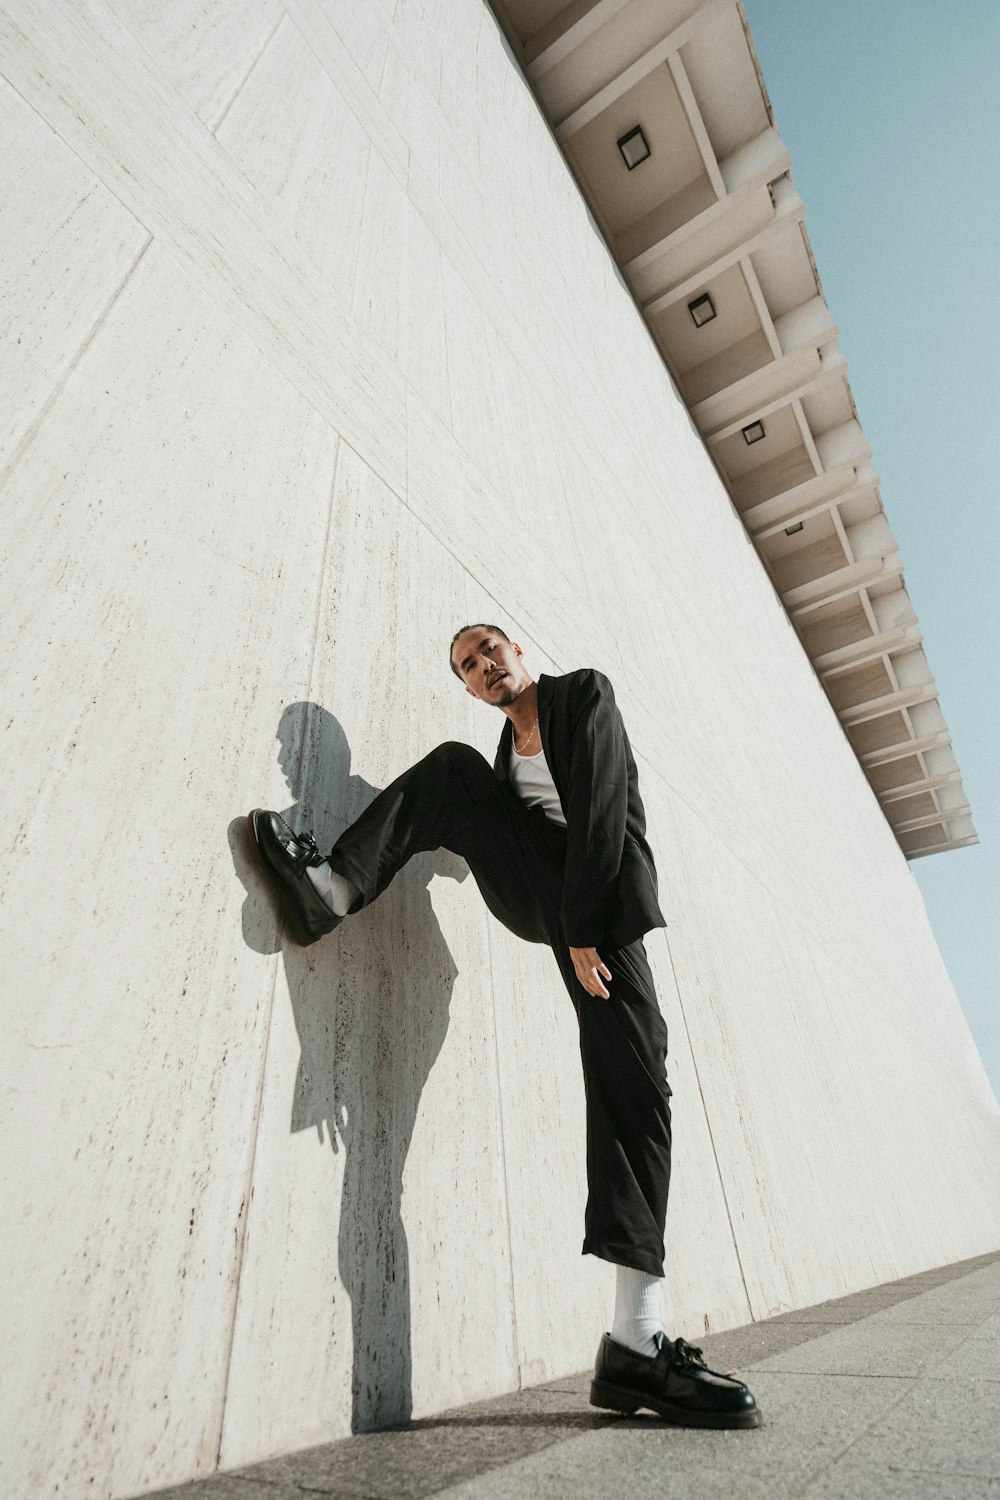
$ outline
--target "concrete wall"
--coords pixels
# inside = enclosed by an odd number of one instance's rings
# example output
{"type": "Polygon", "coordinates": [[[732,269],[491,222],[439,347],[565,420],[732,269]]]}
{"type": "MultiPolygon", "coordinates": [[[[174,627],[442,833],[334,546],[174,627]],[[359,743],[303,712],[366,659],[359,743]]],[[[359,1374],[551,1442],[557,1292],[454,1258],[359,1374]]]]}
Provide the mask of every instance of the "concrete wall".
{"type": "Polygon", "coordinates": [[[649,941],[671,1037],[677,1160],[668,1229],[668,1325],[691,1336],[992,1248],[1000,1238],[997,1108],[926,922],[916,884],[486,9],[475,0],[43,0],[4,0],[0,10],[0,198],[3,220],[0,482],[4,519],[3,689],[8,836],[2,917],[7,988],[2,1329],[5,1496],[122,1495],[587,1365],[610,1306],[611,1273],[582,1257],[582,1094],[572,1014],[549,957],[491,924],[462,863],[444,855],[418,860],[375,907],[308,951],[284,943],[238,821],[253,804],[278,806],[328,840],[403,766],[447,736],[493,747],[502,719],[462,695],[443,647],[457,625],[484,616],[511,625],[536,672],[596,664],[614,679],[638,754],[670,928],[649,941]]]}

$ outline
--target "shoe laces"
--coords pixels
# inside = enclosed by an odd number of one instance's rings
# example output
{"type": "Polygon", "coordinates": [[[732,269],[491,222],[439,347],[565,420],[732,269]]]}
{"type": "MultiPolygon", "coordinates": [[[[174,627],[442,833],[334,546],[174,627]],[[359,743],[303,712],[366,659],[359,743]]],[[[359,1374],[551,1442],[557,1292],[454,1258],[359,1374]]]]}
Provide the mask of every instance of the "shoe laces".
{"type": "Polygon", "coordinates": [[[695,1366],[705,1369],[708,1369],[703,1357],[702,1348],[691,1345],[681,1338],[677,1338],[674,1342],[674,1350],[677,1361],[686,1366],[695,1366]]]}
{"type": "MultiPolygon", "coordinates": [[[[703,1358],[703,1352],[702,1348],[691,1345],[681,1338],[674,1340],[675,1360],[684,1368],[697,1368],[706,1370],[713,1374],[723,1373],[710,1370],[703,1358]]],[[[725,1378],[734,1378],[738,1375],[735,1369],[724,1372],[725,1378]]]]}

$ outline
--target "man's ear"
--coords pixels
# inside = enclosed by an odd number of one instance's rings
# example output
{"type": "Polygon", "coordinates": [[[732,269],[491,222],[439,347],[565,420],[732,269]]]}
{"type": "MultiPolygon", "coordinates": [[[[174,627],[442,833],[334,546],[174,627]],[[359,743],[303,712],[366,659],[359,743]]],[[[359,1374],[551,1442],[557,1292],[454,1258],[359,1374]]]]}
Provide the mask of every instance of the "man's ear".
{"type": "Polygon", "coordinates": [[[471,696],[476,696],[473,690],[466,684],[466,692],[471,696]]]}

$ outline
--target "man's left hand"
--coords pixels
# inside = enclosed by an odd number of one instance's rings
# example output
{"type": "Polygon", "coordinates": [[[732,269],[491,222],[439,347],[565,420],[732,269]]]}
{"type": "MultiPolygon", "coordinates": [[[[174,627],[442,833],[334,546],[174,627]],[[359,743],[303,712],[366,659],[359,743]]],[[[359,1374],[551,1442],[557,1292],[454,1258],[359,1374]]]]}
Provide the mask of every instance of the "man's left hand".
{"type": "Polygon", "coordinates": [[[588,994],[610,999],[610,993],[602,981],[602,977],[608,981],[612,979],[611,973],[594,947],[569,947],[577,977],[588,994]]]}

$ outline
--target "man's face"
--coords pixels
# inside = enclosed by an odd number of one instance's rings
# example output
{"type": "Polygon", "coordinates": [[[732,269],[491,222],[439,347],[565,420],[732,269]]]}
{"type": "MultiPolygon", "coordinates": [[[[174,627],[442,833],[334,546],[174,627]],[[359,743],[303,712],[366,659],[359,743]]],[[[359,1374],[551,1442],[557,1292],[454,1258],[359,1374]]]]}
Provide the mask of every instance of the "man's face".
{"type": "Polygon", "coordinates": [[[501,708],[514,701],[532,680],[523,664],[523,654],[519,645],[481,627],[464,632],[452,646],[452,659],[469,693],[485,702],[501,708]]]}

